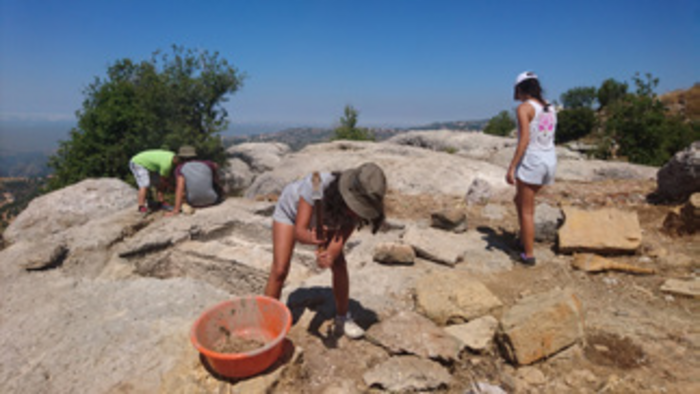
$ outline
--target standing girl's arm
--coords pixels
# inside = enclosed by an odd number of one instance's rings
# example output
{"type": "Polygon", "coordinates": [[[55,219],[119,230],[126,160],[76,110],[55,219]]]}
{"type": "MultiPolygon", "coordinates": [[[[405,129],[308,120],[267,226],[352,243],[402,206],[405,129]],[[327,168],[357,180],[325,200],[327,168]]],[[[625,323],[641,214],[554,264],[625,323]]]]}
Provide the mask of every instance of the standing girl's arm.
{"type": "Polygon", "coordinates": [[[324,251],[317,251],[316,255],[318,265],[323,268],[327,268],[331,267],[337,258],[343,253],[343,249],[345,244],[354,230],[355,226],[349,226],[340,229],[337,233],[336,232],[324,251]]]}
{"type": "Polygon", "coordinates": [[[519,138],[517,147],[506,176],[506,182],[512,185],[515,184],[515,171],[523,156],[528,146],[530,137],[529,133],[530,129],[530,123],[535,114],[534,108],[530,105],[526,103],[521,103],[517,109],[517,114],[519,129],[519,138]]]}
{"type": "Polygon", "coordinates": [[[295,239],[304,244],[320,245],[324,243],[324,240],[318,240],[314,229],[309,229],[309,226],[313,212],[313,206],[308,203],[304,198],[299,198],[297,213],[295,224],[295,239]]]}

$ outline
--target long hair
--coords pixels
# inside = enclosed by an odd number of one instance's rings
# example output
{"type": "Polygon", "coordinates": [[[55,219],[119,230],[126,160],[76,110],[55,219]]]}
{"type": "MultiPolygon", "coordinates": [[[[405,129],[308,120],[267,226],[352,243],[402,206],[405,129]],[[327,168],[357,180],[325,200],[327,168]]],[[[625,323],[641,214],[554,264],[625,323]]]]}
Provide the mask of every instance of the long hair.
{"type": "Polygon", "coordinates": [[[338,230],[342,228],[356,227],[359,231],[364,225],[372,224],[372,234],[377,232],[383,223],[385,219],[384,213],[371,221],[360,217],[355,218],[348,214],[349,207],[342,196],[339,186],[341,172],[333,172],[334,179],[324,190],[324,195],[323,199],[324,205],[324,224],[329,228],[338,230]]]}
{"type": "Polygon", "coordinates": [[[546,102],[543,98],[543,94],[544,92],[540,85],[538,79],[534,78],[531,78],[524,80],[515,86],[514,93],[514,99],[518,100],[521,96],[527,95],[539,101],[544,107],[545,112],[549,111],[550,104],[546,102]]]}

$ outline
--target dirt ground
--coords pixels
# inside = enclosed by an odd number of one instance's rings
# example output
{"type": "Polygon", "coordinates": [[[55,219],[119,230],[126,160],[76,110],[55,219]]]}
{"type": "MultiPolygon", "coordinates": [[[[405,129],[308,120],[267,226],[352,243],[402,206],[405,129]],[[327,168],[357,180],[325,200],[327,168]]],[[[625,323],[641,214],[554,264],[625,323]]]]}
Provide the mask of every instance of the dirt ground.
{"type": "MultiPolygon", "coordinates": [[[[659,288],[666,279],[695,277],[700,271],[700,234],[682,237],[671,236],[663,231],[663,220],[674,207],[647,204],[646,197],[655,187],[654,182],[624,181],[606,181],[597,183],[560,182],[542,192],[537,201],[553,205],[568,204],[590,208],[608,206],[637,211],[643,232],[643,243],[636,255],[612,256],[613,260],[655,269],[657,274],[644,276],[618,272],[588,273],[571,269],[572,256],[558,253],[554,244],[536,244],[538,264],[532,268],[516,265],[512,270],[496,274],[479,276],[480,280],[509,307],[525,295],[547,291],[556,287],[572,289],[583,304],[585,316],[585,337],[582,342],[527,368],[517,368],[506,363],[495,348],[483,354],[462,353],[458,362],[448,366],[456,383],[440,392],[463,393],[476,381],[496,384],[510,392],[533,393],[698,393],[700,389],[700,301],[662,293],[659,288]]],[[[349,387],[361,392],[380,392],[363,384],[362,376],[370,367],[388,359],[389,355],[381,348],[366,340],[352,341],[331,336],[331,316],[318,318],[313,333],[295,326],[289,338],[304,350],[302,360],[288,369],[274,390],[280,393],[311,393],[350,392],[349,387]]],[[[502,204],[506,213],[502,219],[491,220],[481,215],[482,206],[466,206],[460,197],[408,196],[389,195],[387,211],[390,219],[427,220],[438,206],[462,206],[467,211],[469,229],[487,226],[504,238],[512,237],[518,229],[511,195],[500,195],[492,204],[502,204]]]]}

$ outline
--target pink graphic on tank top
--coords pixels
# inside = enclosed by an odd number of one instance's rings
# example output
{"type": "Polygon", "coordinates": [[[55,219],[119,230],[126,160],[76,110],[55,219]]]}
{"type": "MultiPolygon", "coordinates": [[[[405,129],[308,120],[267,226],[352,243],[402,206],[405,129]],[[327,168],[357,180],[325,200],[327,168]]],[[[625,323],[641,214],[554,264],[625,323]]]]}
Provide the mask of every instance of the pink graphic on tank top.
{"type": "Polygon", "coordinates": [[[556,121],[553,113],[543,112],[539,118],[537,138],[537,142],[542,146],[547,146],[552,143],[553,135],[556,121]]]}
{"type": "Polygon", "coordinates": [[[539,126],[539,131],[542,132],[549,132],[553,131],[554,127],[554,116],[550,113],[543,113],[540,119],[539,126]]]}

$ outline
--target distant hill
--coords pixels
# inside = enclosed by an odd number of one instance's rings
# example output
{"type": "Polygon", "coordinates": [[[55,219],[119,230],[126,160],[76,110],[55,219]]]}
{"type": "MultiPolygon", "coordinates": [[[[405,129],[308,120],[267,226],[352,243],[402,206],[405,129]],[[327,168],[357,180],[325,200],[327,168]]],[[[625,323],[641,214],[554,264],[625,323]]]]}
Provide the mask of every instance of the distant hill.
{"type": "Polygon", "coordinates": [[[673,113],[679,114],[692,121],[700,121],[700,83],[696,83],[694,86],[686,90],[682,89],[674,91],[661,95],[659,98],[669,109],[673,113]]]}
{"type": "Polygon", "coordinates": [[[462,121],[435,122],[427,125],[411,128],[411,130],[442,130],[465,131],[479,131],[483,130],[486,126],[489,120],[485,119],[484,120],[462,121]]]}
{"type": "MultiPolygon", "coordinates": [[[[24,178],[18,177],[10,178],[0,177],[0,233],[2,233],[12,220],[25,209],[31,200],[40,195],[42,189],[46,183],[46,178],[33,177],[31,178],[24,178]]],[[[2,245],[2,238],[0,235],[0,248],[2,245]]]]}
{"type": "MultiPolygon", "coordinates": [[[[295,127],[272,133],[267,133],[245,136],[226,137],[224,140],[227,147],[233,145],[248,142],[281,142],[289,145],[292,150],[297,151],[310,144],[329,141],[333,134],[333,129],[329,128],[307,127],[295,127]]],[[[466,132],[471,131],[481,131],[486,125],[489,120],[477,120],[475,121],[459,121],[437,122],[422,126],[402,128],[372,128],[377,141],[385,140],[402,133],[413,130],[443,130],[462,131],[466,132]]]]}
{"type": "Polygon", "coordinates": [[[48,175],[51,171],[47,165],[49,155],[44,152],[12,152],[5,150],[0,150],[0,177],[20,177],[24,178],[43,177],[48,175]]]}

